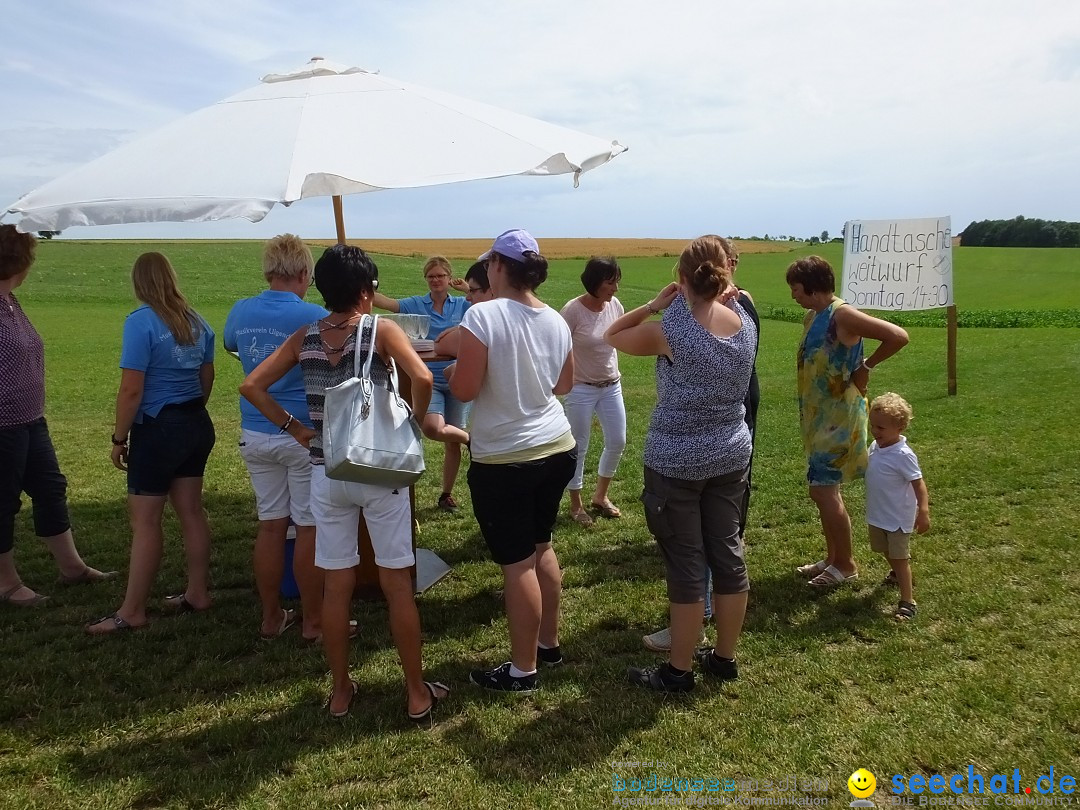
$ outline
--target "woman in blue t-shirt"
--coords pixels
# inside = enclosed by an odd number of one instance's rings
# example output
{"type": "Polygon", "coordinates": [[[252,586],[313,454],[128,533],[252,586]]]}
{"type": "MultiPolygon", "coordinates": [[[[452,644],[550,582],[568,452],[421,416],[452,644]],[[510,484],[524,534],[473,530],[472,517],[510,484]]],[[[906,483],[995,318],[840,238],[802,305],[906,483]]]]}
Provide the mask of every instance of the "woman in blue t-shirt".
{"type": "MultiPolygon", "coordinates": [[[[464,430],[468,416],[468,405],[453,396],[444,372],[451,359],[427,362],[434,378],[434,389],[427,414],[421,426],[425,436],[432,440],[445,443],[441,493],[436,506],[444,511],[455,512],[458,508],[452,494],[461,459],[461,446],[469,441],[469,434],[464,430]]],[[[431,256],[425,264],[423,272],[430,291],[425,295],[394,299],[376,291],[373,301],[374,307],[396,313],[426,315],[430,316],[430,325],[426,338],[433,340],[445,331],[460,324],[469,303],[465,298],[449,295],[450,286],[461,289],[460,285],[455,286],[450,262],[443,256],[431,256]]]]}
{"type": "Polygon", "coordinates": [[[146,605],[159,567],[163,548],[162,519],[166,500],[170,500],[181,524],[187,560],[187,587],[184,593],[165,598],[166,606],[178,611],[198,611],[210,608],[209,579],[210,539],[208,521],[202,505],[202,482],[206,462],[215,441],[214,428],[205,407],[214,383],[214,334],[204,319],[193,310],[177,287],[177,277],[166,257],[153,251],[139,256],[131,272],[135,295],[143,304],[128,316],[124,324],[120,366],[123,372],[117,397],[111,457],[116,467],[127,472],[129,514],[133,533],[128,584],[123,603],[117,611],[86,626],[87,633],[99,635],[146,626],[146,605]]]}

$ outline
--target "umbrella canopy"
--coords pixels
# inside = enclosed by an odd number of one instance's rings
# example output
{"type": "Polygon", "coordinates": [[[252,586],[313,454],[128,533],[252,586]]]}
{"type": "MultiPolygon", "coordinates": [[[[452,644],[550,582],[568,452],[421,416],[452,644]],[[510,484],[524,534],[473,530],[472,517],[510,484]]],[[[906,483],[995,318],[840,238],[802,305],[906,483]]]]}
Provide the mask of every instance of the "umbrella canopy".
{"type": "Polygon", "coordinates": [[[317,57],[296,72],[265,75],[257,86],[188,115],[154,133],[134,141],[23,196],[6,210],[21,217],[17,224],[22,231],[59,230],[74,226],[170,221],[202,221],[237,218],[259,221],[277,204],[288,205],[299,199],[434,185],[503,176],[573,174],[575,187],[581,174],[609,161],[628,147],[488,105],[406,83],[354,67],[336,66],[317,57]]]}

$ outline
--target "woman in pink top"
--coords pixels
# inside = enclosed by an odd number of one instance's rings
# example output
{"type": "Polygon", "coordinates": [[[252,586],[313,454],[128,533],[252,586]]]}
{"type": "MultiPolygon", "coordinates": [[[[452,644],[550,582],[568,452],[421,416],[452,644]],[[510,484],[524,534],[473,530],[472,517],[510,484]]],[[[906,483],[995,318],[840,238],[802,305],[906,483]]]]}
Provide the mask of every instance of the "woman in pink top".
{"type": "Polygon", "coordinates": [[[592,509],[607,518],[619,518],[622,512],[609,500],[608,490],[626,444],[626,416],[616,350],[604,340],[604,332],[625,312],[621,303],[615,296],[621,279],[621,270],[616,260],[609,257],[592,257],[580,277],[587,293],[569,301],[560,311],[572,333],[575,376],[573,388],[565,401],[565,409],[577,446],[577,468],[569,486],[571,519],[584,526],[594,523],[582,502],[583,474],[594,412],[599,420],[604,439],[604,447],[599,463],[596,486],[590,502],[592,509]]]}

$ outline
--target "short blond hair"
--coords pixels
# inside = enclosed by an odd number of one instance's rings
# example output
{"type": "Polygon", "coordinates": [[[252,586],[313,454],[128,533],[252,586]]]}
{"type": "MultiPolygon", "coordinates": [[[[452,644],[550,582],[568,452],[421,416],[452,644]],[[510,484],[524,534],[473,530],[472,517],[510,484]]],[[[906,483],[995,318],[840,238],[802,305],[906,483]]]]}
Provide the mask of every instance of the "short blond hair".
{"type": "Polygon", "coordinates": [[[266,243],[263,255],[263,271],[265,279],[270,282],[276,278],[285,281],[303,280],[310,282],[314,265],[314,261],[310,249],[298,236],[287,233],[273,237],[266,243]]]}
{"type": "Polygon", "coordinates": [[[893,392],[887,392],[874,398],[870,406],[870,412],[878,411],[893,419],[902,431],[906,429],[913,417],[912,409],[909,403],[899,395],[893,392]]]}

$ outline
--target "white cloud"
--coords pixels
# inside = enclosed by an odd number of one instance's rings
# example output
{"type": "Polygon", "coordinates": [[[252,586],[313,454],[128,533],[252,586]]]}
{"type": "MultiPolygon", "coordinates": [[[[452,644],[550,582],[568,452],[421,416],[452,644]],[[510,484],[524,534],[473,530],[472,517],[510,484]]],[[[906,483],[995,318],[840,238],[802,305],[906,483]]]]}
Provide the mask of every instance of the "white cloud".
{"type": "MultiPolygon", "coordinates": [[[[739,234],[838,231],[844,218],[952,214],[957,229],[972,219],[1020,214],[1080,220],[1080,160],[1080,4],[1067,0],[982,0],[885,2],[768,0],[753,3],[548,0],[545,4],[511,4],[486,0],[341,3],[315,7],[285,2],[120,0],[92,5],[76,0],[8,0],[5,21],[21,35],[8,39],[0,69],[11,112],[0,135],[0,194],[12,201],[29,179],[49,177],[95,156],[108,143],[151,128],[255,84],[261,73],[296,67],[316,54],[626,142],[631,151],[584,179],[576,192],[564,178],[516,180],[359,197],[346,203],[351,229],[374,236],[475,236],[500,231],[508,220],[554,235],[689,236],[704,229],[739,234]]],[[[262,235],[264,229],[310,225],[310,235],[330,235],[320,205],[313,203],[273,214],[261,225],[186,226],[190,235],[262,235]]],[[[140,235],[160,232],[161,226],[143,226],[140,235]]]]}

